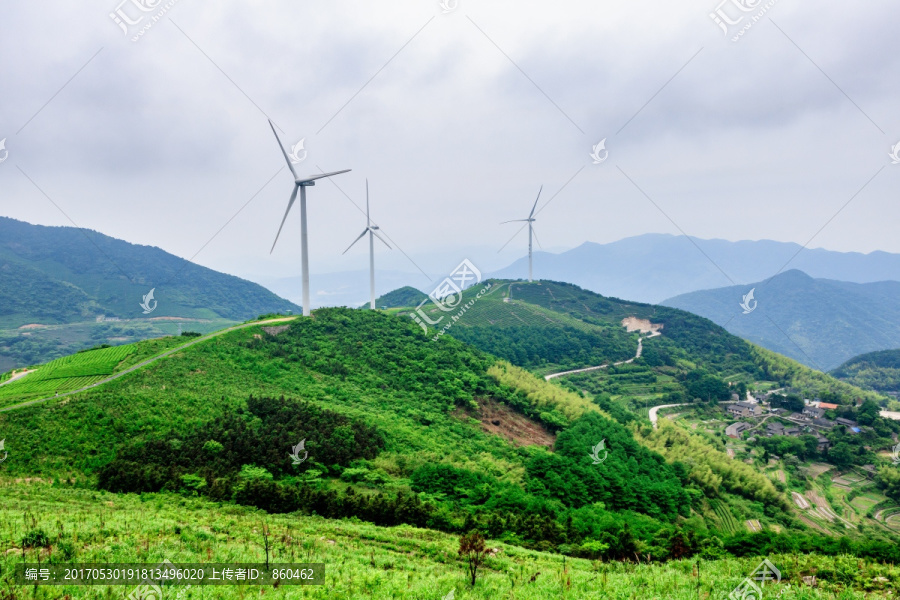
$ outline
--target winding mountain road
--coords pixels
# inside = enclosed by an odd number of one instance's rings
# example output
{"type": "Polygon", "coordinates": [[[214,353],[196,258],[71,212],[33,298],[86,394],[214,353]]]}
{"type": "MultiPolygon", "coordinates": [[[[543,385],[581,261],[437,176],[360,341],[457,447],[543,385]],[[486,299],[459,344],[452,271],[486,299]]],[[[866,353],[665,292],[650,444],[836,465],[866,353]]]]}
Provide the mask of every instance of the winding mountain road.
{"type": "Polygon", "coordinates": [[[221,335],[246,328],[286,322],[296,320],[298,316],[293,316],[241,324],[214,332],[207,335],[192,339],[191,341],[152,357],[90,385],[74,390],[53,396],[37,399],[6,407],[0,408],[0,412],[6,412],[19,409],[53,400],[59,399],[79,393],[97,387],[124,376],[134,371],[150,365],[164,358],[202,342],[212,339],[221,335]]]}
{"type": "MultiPolygon", "coordinates": [[[[554,378],[574,374],[593,371],[608,368],[609,364],[607,363],[602,365],[567,371],[547,375],[543,378],[548,381],[554,378]]],[[[635,356],[630,359],[613,363],[613,366],[618,366],[624,364],[629,364],[642,355],[642,344],[643,338],[639,338],[637,350],[635,356]]],[[[655,335],[659,335],[657,331],[647,337],[655,337],[655,335]]]]}

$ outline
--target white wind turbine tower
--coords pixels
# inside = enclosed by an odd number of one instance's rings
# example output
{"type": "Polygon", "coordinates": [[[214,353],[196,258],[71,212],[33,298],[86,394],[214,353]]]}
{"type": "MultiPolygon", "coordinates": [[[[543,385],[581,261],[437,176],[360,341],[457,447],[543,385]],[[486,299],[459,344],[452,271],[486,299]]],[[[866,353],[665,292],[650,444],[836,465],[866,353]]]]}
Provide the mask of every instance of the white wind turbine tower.
{"type": "Polygon", "coordinates": [[[533,228],[533,224],[535,221],[534,214],[542,189],[542,185],[528,218],[503,222],[501,224],[516,222],[527,222],[528,224],[529,243],[528,250],[529,271],[529,275],[528,279],[530,283],[533,281],[532,245],[532,240],[536,238],[533,228]]]}
{"type": "Polygon", "coordinates": [[[369,237],[370,273],[370,309],[375,310],[375,277],[374,254],[374,238],[376,237],[386,245],[390,250],[391,248],[383,238],[378,233],[379,227],[373,224],[370,217],[368,181],[366,179],[366,195],[367,207],[366,211],[367,221],[367,226],[364,230],[343,253],[344,255],[348,251],[361,239],[368,233],[369,237]]]}
{"type": "Polygon", "coordinates": [[[300,194],[301,227],[301,254],[302,276],[302,304],[303,316],[310,316],[309,284],[308,242],[307,225],[306,198],[306,187],[315,185],[316,180],[347,172],[351,169],[342,170],[335,172],[312,175],[302,179],[298,177],[293,165],[290,160],[270,119],[270,125],[290,170],[295,179],[295,185],[284,216],[272,247],[271,253],[274,249],[288,215],[296,199],[299,188],[300,194]]]}

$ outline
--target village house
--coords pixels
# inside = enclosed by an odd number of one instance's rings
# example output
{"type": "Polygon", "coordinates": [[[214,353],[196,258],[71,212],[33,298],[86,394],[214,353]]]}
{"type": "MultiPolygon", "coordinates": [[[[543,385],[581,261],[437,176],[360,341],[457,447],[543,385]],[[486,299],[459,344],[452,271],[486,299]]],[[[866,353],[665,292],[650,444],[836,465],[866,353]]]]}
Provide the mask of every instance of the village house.
{"type": "Polygon", "coordinates": [[[767,436],[784,435],[784,425],[778,422],[769,422],[766,426],[765,433],[767,436]]]}
{"type": "Polygon", "coordinates": [[[803,409],[802,414],[807,418],[815,420],[816,419],[820,419],[824,416],[825,410],[821,408],[812,406],[807,406],[803,409]]]}
{"type": "Polygon", "coordinates": [[[827,419],[820,418],[816,418],[812,420],[812,424],[815,426],[829,429],[835,426],[835,422],[827,419]]]}
{"type": "Polygon", "coordinates": [[[835,410],[839,407],[838,406],[837,404],[828,403],[819,401],[817,405],[820,408],[826,410],[835,410]]]}
{"type": "Polygon", "coordinates": [[[743,401],[732,404],[727,407],[727,411],[731,414],[738,417],[756,416],[761,413],[761,408],[756,403],[743,401]]]}
{"type": "Polygon", "coordinates": [[[838,418],[834,421],[838,424],[843,425],[849,428],[853,428],[858,426],[857,422],[849,419],[843,418],[838,418]]]}
{"type": "Polygon", "coordinates": [[[750,424],[743,422],[737,422],[730,425],[726,428],[725,432],[728,437],[739,439],[742,432],[750,428],[750,424]]]}
{"type": "Polygon", "coordinates": [[[822,436],[817,436],[817,452],[823,452],[829,449],[830,443],[828,439],[822,436]]]}

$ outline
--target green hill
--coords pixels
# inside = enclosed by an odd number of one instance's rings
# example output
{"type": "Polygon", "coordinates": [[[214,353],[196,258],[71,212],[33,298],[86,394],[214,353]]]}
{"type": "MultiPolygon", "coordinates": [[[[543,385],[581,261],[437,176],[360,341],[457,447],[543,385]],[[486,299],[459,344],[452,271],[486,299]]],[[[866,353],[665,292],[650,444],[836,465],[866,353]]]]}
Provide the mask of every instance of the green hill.
{"type": "MultiPolygon", "coordinates": [[[[686,379],[689,373],[705,373],[731,384],[732,390],[718,389],[719,400],[727,400],[742,384],[752,386],[756,382],[770,382],[769,388],[791,386],[806,397],[826,397],[849,403],[860,397],[883,401],[877,394],[868,393],[745,341],[705,318],[677,309],[604,297],[570,284],[544,281],[532,283],[494,280],[488,291],[473,301],[481,287],[467,289],[460,305],[472,304],[458,320],[451,319],[456,312],[445,312],[429,302],[422,309],[432,322],[444,317],[435,327],[438,333],[448,322],[452,325],[445,333],[542,375],[557,372],[607,364],[609,369],[579,378],[596,380],[599,375],[603,381],[593,383],[593,392],[606,392],[642,403],[652,400],[686,401],[697,397],[701,390],[686,379]],[[634,358],[639,337],[643,337],[641,359],[617,366],[611,364],[634,358]],[[645,327],[646,333],[629,332],[623,324],[627,318],[633,327],[645,327]],[[651,329],[657,330],[661,335],[647,336],[651,329]]],[[[415,312],[407,308],[399,313],[411,317],[415,312]]]]}
{"type": "Polygon", "coordinates": [[[404,286],[388,293],[376,299],[375,305],[379,308],[396,308],[400,307],[417,306],[421,301],[428,299],[427,295],[417,289],[410,286],[404,286]]]}
{"type": "Polygon", "coordinates": [[[893,395],[900,393],[900,350],[884,350],[864,354],[851,359],[830,373],[835,377],[864,389],[872,390],[893,395]]]}
{"type": "MultiPolygon", "coordinates": [[[[735,462],[699,435],[672,446],[676,434],[662,429],[655,435],[640,415],[607,394],[575,393],[448,336],[426,335],[411,319],[375,311],[324,309],[287,324],[252,324],[179,350],[140,369],[82,393],[0,413],[0,434],[9,455],[2,467],[4,477],[53,479],[111,491],[174,494],[254,506],[271,513],[300,512],[331,518],[353,517],[382,526],[412,525],[456,534],[476,527],[506,544],[589,558],[623,559],[646,553],[658,560],[701,553],[759,554],[778,547],[804,551],[832,548],[795,516],[783,491],[752,467],[735,462]],[[758,519],[767,529],[764,540],[735,529],[732,520],[758,519]]],[[[636,334],[618,334],[612,324],[633,308],[660,317],[653,307],[623,303],[556,284],[531,285],[496,281],[491,297],[484,295],[469,309],[496,301],[494,319],[509,318],[502,310],[529,305],[534,318],[553,319],[586,335],[608,334],[636,346],[636,334]],[[502,301],[511,284],[514,297],[534,299],[502,301]]],[[[758,361],[749,346],[716,330],[692,333],[675,310],[664,324],[681,343],[661,335],[645,340],[647,350],[660,341],[660,369],[671,369],[671,383],[688,390],[695,381],[678,379],[679,370],[694,371],[699,364],[724,369],[758,361]],[[688,347],[715,342],[706,358],[688,361],[688,347]]],[[[49,366],[48,372],[79,378],[90,365],[105,374],[159,351],[143,343],[124,356],[96,355],[74,363],[49,366]]],[[[884,532],[867,530],[867,535],[843,544],[862,556],[885,557],[896,547],[884,532]]],[[[572,360],[557,349],[558,360],[572,360]]]]}
{"type": "Polygon", "coordinates": [[[33,225],[0,216],[0,371],[42,362],[102,343],[118,344],[175,333],[179,324],[186,330],[206,332],[265,313],[299,310],[297,306],[254,283],[197,265],[154,247],[135,245],[85,229],[33,225]],[[148,306],[153,312],[146,313],[140,304],[152,288],[155,296],[148,306]]]}

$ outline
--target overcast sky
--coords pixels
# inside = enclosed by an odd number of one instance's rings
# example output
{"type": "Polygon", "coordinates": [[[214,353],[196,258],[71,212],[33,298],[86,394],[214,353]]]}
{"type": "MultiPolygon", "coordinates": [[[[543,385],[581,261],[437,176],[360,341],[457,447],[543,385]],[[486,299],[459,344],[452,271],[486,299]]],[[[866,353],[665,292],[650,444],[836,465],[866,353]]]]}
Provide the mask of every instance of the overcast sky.
{"type": "MultiPolygon", "coordinates": [[[[292,214],[273,256],[268,254],[293,185],[266,119],[273,119],[288,149],[304,138],[305,160],[297,166],[301,174],[350,168],[354,171],[309,190],[312,272],[364,269],[368,262],[363,245],[340,255],[364,227],[365,179],[369,180],[374,218],[399,248],[426,271],[449,270],[466,256],[492,270],[519,258],[528,248],[524,232],[498,253],[518,228],[499,221],[526,217],[542,184],[537,231],[544,248],[572,248],[586,241],[604,243],[647,232],[685,233],[705,238],[783,240],[843,251],[900,251],[897,195],[900,171],[888,155],[900,138],[900,63],[896,32],[900,9],[895,1],[877,0],[859,4],[759,0],[727,0],[719,14],[739,22],[726,35],[710,16],[718,0],[532,2],[449,0],[444,13],[438,1],[349,2],[340,0],[248,2],[177,0],[137,41],[131,39],[167,5],[156,0],[126,0],[0,3],[0,132],[9,155],[0,165],[0,214],[40,224],[84,226],[135,243],[152,245],[219,270],[251,278],[299,274],[299,212],[292,214]],[[607,160],[594,165],[591,147],[606,138],[607,160]],[[119,18],[143,21],[124,30],[109,16],[118,9],[119,18]],[[753,23],[736,42],[731,39],[746,24],[753,23]]],[[[400,251],[383,249],[377,260],[382,268],[417,270],[400,251]]]]}

